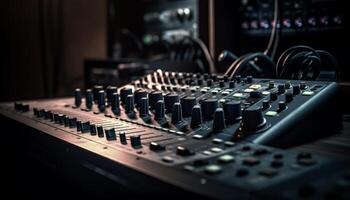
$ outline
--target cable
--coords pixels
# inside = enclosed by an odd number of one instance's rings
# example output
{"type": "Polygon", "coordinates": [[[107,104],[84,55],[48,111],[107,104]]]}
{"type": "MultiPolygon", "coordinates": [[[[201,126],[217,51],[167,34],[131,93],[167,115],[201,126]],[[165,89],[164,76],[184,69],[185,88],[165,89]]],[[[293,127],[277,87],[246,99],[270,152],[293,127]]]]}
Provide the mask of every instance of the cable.
{"type": "Polygon", "coordinates": [[[270,36],[270,38],[266,49],[264,52],[265,55],[270,55],[273,60],[274,58],[279,40],[279,31],[278,31],[280,26],[279,19],[279,0],[275,0],[274,3],[274,21],[270,36]]]}
{"type": "Polygon", "coordinates": [[[204,42],[200,39],[199,38],[195,38],[188,36],[189,37],[185,37],[191,40],[193,42],[197,44],[200,48],[202,52],[203,52],[209,67],[209,71],[210,73],[214,73],[216,72],[214,62],[211,56],[207,47],[204,42]]]}

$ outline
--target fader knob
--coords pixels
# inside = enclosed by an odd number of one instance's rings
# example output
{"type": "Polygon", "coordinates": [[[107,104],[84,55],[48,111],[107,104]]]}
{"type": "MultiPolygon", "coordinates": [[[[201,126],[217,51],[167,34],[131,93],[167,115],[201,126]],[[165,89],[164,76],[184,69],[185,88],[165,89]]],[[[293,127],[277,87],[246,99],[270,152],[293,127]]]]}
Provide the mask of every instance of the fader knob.
{"type": "Polygon", "coordinates": [[[251,132],[255,132],[259,130],[264,127],[266,123],[266,119],[265,119],[261,110],[261,108],[257,107],[250,107],[243,111],[242,120],[242,127],[244,131],[251,132]]]}
{"type": "Polygon", "coordinates": [[[179,102],[179,95],[177,94],[168,94],[164,96],[164,101],[166,112],[167,113],[172,113],[172,111],[174,103],[179,102]]]}
{"type": "Polygon", "coordinates": [[[202,123],[202,118],[201,107],[199,105],[195,105],[192,109],[191,125],[192,128],[195,128],[201,125],[202,123]]]}
{"type": "Polygon", "coordinates": [[[218,101],[219,100],[211,98],[213,99],[207,99],[203,101],[201,105],[202,109],[202,113],[204,118],[204,120],[209,120],[213,119],[213,115],[215,111],[218,107],[218,101]]]}
{"type": "Polygon", "coordinates": [[[105,103],[106,105],[105,100],[105,94],[104,90],[100,90],[98,93],[97,102],[98,100],[98,107],[101,112],[105,110],[105,103]]]}
{"type": "Polygon", "coordinates": [[[139,102],[140,114],[141,118],[142,117],[149,115],[149,107],[148,98],[144,97],[142,97],[139,102]]]}
{"type": "Polygon", "coordinates": [[[82,97],[81,91],[78,87],[76,90],[75,88],[74,94],[75,102],[75,106],[78,107],[81,105],[82,97]]]}
{"type": "Polygon", "coordinates": [[[212,128],[214,132],[218,132],[224,130],[226,126],[225,123],[224,110],[221,108],[217,108],[215,112],[214,113],[213,127],[212,128]]]}
{"type": "Polygon", "coordinates": [[[155,120],[161,120],[165,118],[165,110],[164,101],[162,100],[160,100],[156,103],[155,108],[155,120]]]}
{"type": "Polygon", "coordinates": [[[195,97],[184,97],[186,98],[182,98],[181,101],[182,109],[182,113],[184,117],[188,117],[191,116],[193,106],[195,106],[197,104],[196,99],[195,97]]]}
{"type": "Polygon", "coordinates": [[[225,117],[227,121],[228,124],[230,124],[234,123],[237,119],[241,117],[242,114],[241,109],[241,103],[238,101],[232,101],[225,103],[223,106],[225,117]]]}
{"type": "Polygon", "coordinates": [[[132,95],[128,95],[126,99],[125,107],[125,111],[126,113],[130,113],[134,111],[134,96],[132,95]]]}
{"type": "Polygon", "coordinates": [[[87,89],[85,95],[85,103],[87,108],[90,109],[92,108],[93,102],[93,93],[91,89],[87,89]]]}
{"type": "Polygon", "coordinates": [[[174,103],[173,108],[172,119],[172,123],[175,124],[176,124],[182,121],[182,111],[181,104],[179,102],[175,102],[177,103],[174,103]]]}
{"type": "Polygon", "coordinates": [[[141,142],[141,138],[140,135],[136,135],[138,136],[130,136],[130,142],[132,147],[135,148],[141,148],[142,146],[141,142]]]}
{"type": "Polygon", "coordinates": [[[163,96],[162,92],[158,91],[154,91],[150,93],[149,96],[149,102],[151,109],[155,109],[155,107],[156,103],[160,100],[163,100],[163,96]]]}
{"type": "Polygon", "coordinates": [[[120,91],[120,95],[121,103],[124,104],[126,103],[127,96],[131,94],[132,94],[132,88],[122,88],[120,91]]]}

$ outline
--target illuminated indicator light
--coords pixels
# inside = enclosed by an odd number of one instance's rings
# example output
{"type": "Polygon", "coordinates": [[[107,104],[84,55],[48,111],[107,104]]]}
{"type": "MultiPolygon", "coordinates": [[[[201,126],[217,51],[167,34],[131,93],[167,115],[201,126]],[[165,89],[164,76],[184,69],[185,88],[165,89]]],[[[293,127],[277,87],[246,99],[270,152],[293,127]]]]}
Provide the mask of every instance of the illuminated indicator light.
{"type": "Polygon", "coordinates": [[[257,90],[261,88],[261,85],[259,84],[254,84],[249,87],[251,89],[257,90]]]}
{"type": "Polygon", "coordinates": [[[269,111],[265,113],[266,116],[273,117],[277,115],[278,113],[275,111],[269,111]]]}
{"type": "Polygon", "coordinates": [[[244,92],[249,93],[255,91],[252,89],[248,88],[244,90],[244,92]]]}
{"type": "Polygon", "coordinates": [[[241,93],[236,93],[232,95],[234,96],[232,97],[240,97],[238,98],[243,97],[243,94],[241,93]]]}
{"type": "Polygon", "coordinates": [[[271,93],[268,91],[264,91],[261,93],[265,96],[269,95],[271,93]]]}
{"type": "Polygon", "coordinates": [[[218,161],[222,163],[228,163],[234,161],[235,157],[234,159],[234,156],[227,154],[225,155],[223,155],[218,158],[218,161]]]}
{"type": "Polygon", "coordinates": [[[301,94],[304,96],[310,96],[314,94],[314,92],[312,91],[305,91],[301,94]]]}
{"type": "Polygon", "coordinates": [[[209,165],[205,168],[205,172],[210,174],[214,174],[218,173],[223,169],[219,166],[217,165],[209,165]]]}
{"type": "Polygon", "coordinates": [[[221,152],[223,150],[220,148],[214,147],[210,149],[212,152],[217,153],[221,152]]]}

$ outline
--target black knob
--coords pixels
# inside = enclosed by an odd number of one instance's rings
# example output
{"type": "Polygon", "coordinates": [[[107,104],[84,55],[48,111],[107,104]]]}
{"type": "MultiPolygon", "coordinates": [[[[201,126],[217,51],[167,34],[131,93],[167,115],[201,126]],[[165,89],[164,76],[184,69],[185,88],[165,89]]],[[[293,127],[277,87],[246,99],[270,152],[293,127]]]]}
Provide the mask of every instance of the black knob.
{"type": "Polygon", "coordinates": [[[262,92],[260,91],[254,91],[250,92],[250,97],[253,98],[260,98],[262,96],[262,92]]]}
{"type": "Polygon", "coordinates": [[[269,81],[268,88],[271,89],[275,87],[275,85],[274,81],[269,81]]]}
{"type": "Polygon", "coordinates": [[[207,86],[210,87],[213,85],[213,80],[212,79],[208,79],[206,82],[207,86]]]}
{"type": "Polygon", "coordinates": [[[197,82],[197,83],[199,86],[203,85],[203,79],[199,79],[197,82]]]}
{"type": "Polygon", "coordinates": [[[128,95],[126,99],[125,107],[125,111],[126,113],[130,113],[134,111],[134,96],[132,95],[128,95]]]}
{"type": "Polygon", "coordinates": [[[219,83],[219,87],[223,88],[224,86],[225,88],[225,83],[222,79],[219,83]]]}
{"type": "Polygon", "coordinates": [[[93,98],[96,103],[98,102],[98,94],[100,90],[103,90],[103,86],[99,85],[95,85],[93,88],[93,98]]]}
{"type": "Polygon", "coordinates": [[[106,129],[105,131],[106,139],[109,141],[116,140],[116,136],[115,129],[113,128],[109,129],[106,129]]]}
{"type": "Polygon", "coordinates": [[[247,84],[248,83],[252,83],[253,81],[253,77],[251,76],[247,76],[246,79],[247,84]]]}
{"type": "Polygon", "coordinates": [[[235,88],[235,81],[230,81],[229,84],[229,88],[232,88],[230,89],[235,88]]]}
{"type": "Polygon", "coordinates": [[[164,101],[166,112],[167,113],[172,113],[172,111],[174,103],[179,102],[179,95],[177,94],[173,94],[171,93],[164,96],[164,101]]]}
{"type": "Polygon", "coordinates": [[[278,97],[278,93],[276,92],[271,92],[270,95],[270,101],[276,101],[278,97]]]}
{"type": "Polygon", "coordinates": [[[105,103],[106,105],[105,98],[105,94],[104,90],[100,90],[98,93],[97,102],[98,100],[98,107],[101,112],[105,110],[105,103]]]}
{"type": "Polygon", "coordinates": [[[286,81],[285,83],[285,87],[286,89],[290,89],[291,87],[291,82],[290,81],[286,81]]]}
{"type": "Polygon", "coordinates": [[[156,142],[151,142],[149,146],[150,150],[155,151],[162,151],[166,149],[167,148],[163,145],[156,142]]]}
{"type": "Polygon", "coordinates": [[[227,121],[228,124],[232,124],[240,118],[242,114],[241,107],[241,103],[238,101],[232,101],[225,103],[223,106],[225,117],[227,121]]]}
{"type": "Polygon", "coordinates": [[[124,104],[126,103],[127,96],[131,94],[132,94],[132,88],[122,88],[120,91],[120,95],[121,103],[124,104]]]}
{"type": "Polygon", "coordinates": [[[182,111],[181,104],[179,102],[175,102],[177,103],[174,103],[173,108],[172,119],[172,123],[175,124],[176,124],[182,121],[182,111]]]}
{"type": "Polygon", "coordinates": [[[213,82],[217,82],[219,80],[217,75],[212,75],[212,78],[213,82]]]}
{"type": "Polygon", "coordinates": [[[155,120],[160,120],[164,119],[165,115],[165,110],[164,101],[162,100],[160,100],[156,103],[155,108],[155,120]]]}
{"type": "Polygon", "coordinates": [[[78,87],[76,90],[75,88],[74,94],[75,102],[75,106],[78,107],[81,105],[82,97],[81,91],[78,87]]]}
{"type": "Polygon", "coordinates": [[[92,108],[93,102],[93,93],[91,89],[87,89],[85,95],[85,103],[87,108],[90,109],[92,108]]]}
{"type": "Polygon", "coordinates": [[[195,105],[192,109],[191,125],[192,128],[195,128],[201,125],[202,123],[202,118],[201,107],[199,105],[195,105]]]}
{"type": "Polygon", "coordinates": [[[207,99],[203,101],[201,105],[202,111],[203,116],[204,120],[209,120],[213,119],[213,115],[215,111],[218,107],[218,100],[216,99],[207,99]]]}
{"type": "Polygon", "coordinates": [[[226,75],[224,75],[223,78],[224,82],[228,82],[229,80],[228,76],[226,75]]]}
{"type": "Polygon", "coordinates": [[[278,93],[282,94],[283,93],[285,92],[285,86],[283,84],[279,84],[278,87],[278,93]]]}
{"type": "Polygon", "coordinates": [[[144,117],[149,115],[149,105],[148,98],[144,97],[142,97],[139,102],[140,114],[141,117],[144,117]]]}
{"type": "Polygon", "coordinates": [[[236,75],[235,78],[236,82],[239,83],[243,80],[242,79],[240,75],[236,75]]]}
{"type": "Polygon", "coordinates": [[[299,84],[301,90],[307,89],[306,88],[306,83],[304,82],[300,82],[300,86],[299,84]]]}
{"type": "Polygon", "coordinates": [[[284,101],[280,101],[278,104],[278,110],[279,112],[285,110],[286,108],[286,103],[284,101]]]}
{"type": "Polygon", "coordinates": [[[111,101],[111,100],[113,93],[117,92],[117,87],[113,86],[109,86],[106,88],[107,100],[107,101],[110,105],[111,101]]]}
{"type": "Polygon", "coordinates": [[[120,132],[119,135],[120,143],[123,144],[127,144],[127,141],[125,132],[120,132]]]}
{"type": "Polygon", "coordinates": [[[149,96],[149,102],[151,109],[155,109],[155,107],[156,103],[160,100],[163,100],[163,96],[162,92],[158,91],[154,91],[150,93],[149,96]]]}
{"type": "Polygon", "coordinates": [[[263,100],[262,105],[262,109],[265,110],[269,108],[270,106],[270,102],[267,100],[263,100]]]}
{"type": "Polygon", "coordinates": [[[221,108],[217,108],[215,112],[214,113],[213,127],[212,128],[214,132],[218,132],[221,131],[226,128],[225,121],[224,110],[221,108]]]}
{"type": "Polygon", "coordinates": [[[146,97],[147,97],[147,93],[148,95],[147,91],[146,91],[142,89],[139,89],[135,91],[134,94],[134,99],[136,107],[139,107],[139,105],[141,98],[146,97]]]}
{"type": "Polygon", "coordinates": [[[119,94],[117,93],[113,93],[111,97],[111,108],[114,112],[115,111],[119,110],[120,103],[119,98],[119,94]]]}
{"type": "Polygon", "coordinates": [[[196,99],[195,97],[184,97],[186,98],[182,98],[181,101],[182,109],[182,113],[184,117],[188,117],[191,116],[193,106],[195,106],[197,104],[196,99]]]}
{"type": "Polygon", "coordinates": [[[294,85],[293,88],[293,93],[294,95],[298,95],[300,93],[300,89],[299,85],[294,85]]]}
{"type": "Polygon", "coordinates": [[[293,92],[291,91],[287,91],[285,94],[285,102],[289,102],[293,101],[293,92]]]}
{"type": "Polygon", "coordinates": [[[134,148],[138,148],[142,147],[140,135],[136,135],[138,136],[130,136],[130,142],[132,147],[134,148]]]}
{"type": "Polygon", "coordinates": [[[259,130],[264,127],[266,123],[266,119],[265,119],[261,110],[261,108],[257,107],[252,107],[248,108],[243,111],[242,120],[242,127],[244,131],[249,132],[255,132],[259,130]]]}

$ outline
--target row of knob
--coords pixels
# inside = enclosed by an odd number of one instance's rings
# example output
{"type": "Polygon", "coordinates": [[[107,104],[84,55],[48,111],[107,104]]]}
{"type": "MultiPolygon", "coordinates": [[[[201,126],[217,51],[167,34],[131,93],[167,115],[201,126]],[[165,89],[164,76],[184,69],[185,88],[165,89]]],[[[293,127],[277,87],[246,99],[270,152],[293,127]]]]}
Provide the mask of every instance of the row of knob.
{"type": "MultiPolygon", "coordinates": [[[[108,141],[116,140],[117,139],[116,134],[116,132],[114,128],[105,129],[101,126],[90,123],[92,122],[86,121],[81,121],[74,117],[70,117],[62,114],[54,113],[48,110],[42,109],[33,108],[33,112],[36,117],[38,118],[42,118],[53,121],[54,123],[66,126],[72,128],[76,128],[78,132],[85,133],[91,132],[89,133],[92,135],[98,135],[99,137],[103,137],[105,136],[108,141]]],[[[139,148],[143,145],[141,143],[141,139],[140,135],[133,135],[135,136],[130,136],[130,143],[133,148],[139,148]]],[[[125,134],[125,132],[119,132],[119,139],[121,144],[126,145],[127,143],[127,138],[125,134]]]]}
{"type": "MultiPolygon", "coordinates": [[[[191,122],[190,124],[191,128],[197,128],[205,121],[213,120],[213,131],[220,131],[226,128],[226,124],[232,124],[242,117],[241,103],[238,101],[234,101],[226,102],[220,109],[218,100],[213,98],[203,100],[199,106],[195,97],[187,97],[180,99],[178,94],[170,94],[163,96],[160,91],[154,91],[148,94],[145,90],[137,90],[133,96],[131,88],[124,88],[120,90],[120,97],[121,101],[124,105],[126,114],[134,113],[136,106],[138,108],[140,117],[150,117],[149,110],[154,110],[154,119],[157,121],[166,120],[165,113],[172,113],[171,118],[171,124],[177,124],[184,122],[183,117],[191,117],[191,122]],[[135,105],[135,101],[138,103],[135,105]]],[[[260,108],[257,109],[246,109],[244,112],[242,121],[244,125],[245,130],[250,131],[255,131],[261,128],[261,124],[265,121],[260,108]]],[[[118,94],[114,92],[111,97],[106,99],[111,99],[112,110],[119,108],[118,94]]],[[[101,99],[104,99],[104,91],[100,90],[97,95],[99,108],[103,107],[106,103],[101,99]]],[[[75,91],[80,97],[81,91],[77,90],[75,91]]]]}

